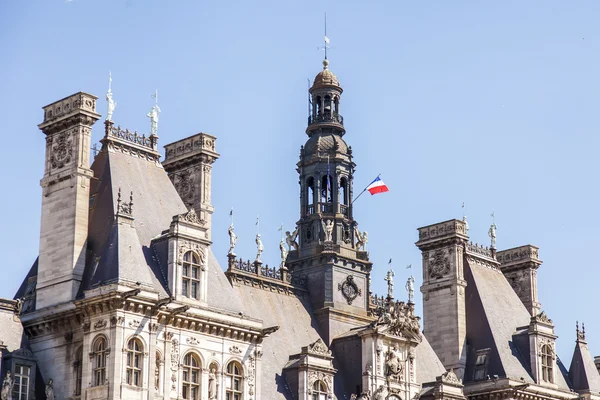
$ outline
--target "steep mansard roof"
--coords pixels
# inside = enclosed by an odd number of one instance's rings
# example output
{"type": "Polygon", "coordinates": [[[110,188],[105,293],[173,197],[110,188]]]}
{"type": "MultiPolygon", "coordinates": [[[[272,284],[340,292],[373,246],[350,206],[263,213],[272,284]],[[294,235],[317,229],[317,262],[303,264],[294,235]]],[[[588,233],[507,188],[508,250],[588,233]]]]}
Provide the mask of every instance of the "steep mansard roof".
{"type": "MultiPolygon", "coordinates": [[[[474,349],[491,348],[488,370],[488,376],[498,375],[530,383],[534,383],[530,370],[528,353],[524,353],[514,340],[514,336],[519,328],[529,325],[531,316],[500,270],[488,267],[474,262],[469,262],[465,257],[467,286],[467,334],[470,346],[474,349]]],[[[556,375],[556,383],[559,389],[571,390],[560,368],[556,375]]],[[[474,360],[467,359],[467,373],[474,360]]]]}
{"type": "Polygon", "coordinates": [[[589,391],[599,395],[600,392],[600,374],[599,374],[586,342],[584,338],[578,338],[571,363],[568,375],[575,391],[582,392],[589,391]]]}

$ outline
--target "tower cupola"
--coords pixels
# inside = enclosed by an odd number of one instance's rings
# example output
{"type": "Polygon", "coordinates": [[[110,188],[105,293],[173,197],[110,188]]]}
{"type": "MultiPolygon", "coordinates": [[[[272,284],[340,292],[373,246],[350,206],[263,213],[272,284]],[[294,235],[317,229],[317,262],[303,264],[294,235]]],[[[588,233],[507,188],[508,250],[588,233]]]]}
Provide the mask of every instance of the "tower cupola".
{"type": "Polygon", "coordinates": [[[308,120],[308,126],[306,133],[310,136],[321,131],[324,127],[332,129],[336,133],[341,136],[345,133],[343,125],[343,118],[340,113],[340,98],[343,91],[335,74],[329,68],[329,62],[326,58],[323,62],[323,70],[318,73],[315,78],[312,86],[309,91],[311,100],[310,105],[310,114],[308,120]]]}

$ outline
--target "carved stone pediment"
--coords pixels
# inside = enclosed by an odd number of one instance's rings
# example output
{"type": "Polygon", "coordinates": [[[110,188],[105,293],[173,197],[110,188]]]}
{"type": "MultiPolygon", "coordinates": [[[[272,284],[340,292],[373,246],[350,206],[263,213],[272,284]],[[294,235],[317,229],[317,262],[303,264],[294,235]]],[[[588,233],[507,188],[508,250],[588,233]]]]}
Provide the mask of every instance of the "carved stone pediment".
{"type": "Polygon", "coordinates": [[[303,348],[303,352],[320,355],[331,356],[331,352],[321,338],[317,339],[314,343],[308,345],[308,346],[303,348]]]}

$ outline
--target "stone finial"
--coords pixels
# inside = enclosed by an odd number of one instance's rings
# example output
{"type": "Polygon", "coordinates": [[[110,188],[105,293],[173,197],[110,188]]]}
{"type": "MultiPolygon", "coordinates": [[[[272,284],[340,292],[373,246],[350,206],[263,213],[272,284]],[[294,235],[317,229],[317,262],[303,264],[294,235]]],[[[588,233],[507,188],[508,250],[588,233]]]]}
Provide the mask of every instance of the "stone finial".
{"type": "Polygon", "coordinates": [[[133,192],[130,192],[130,199],[129,203],[127,203],[123,200],[121,198],[121,189],[120,187],[118,191],[117,206],[117,214],[119,214],[132,217],[133,196],[133,192]]]}
{"type": "Polygon", "coordinates": [[[580,330],[578,321],[576,321],[576,329],[577,341],[585,341],[585,326],[583,322],[582,322],[580,330]]]}

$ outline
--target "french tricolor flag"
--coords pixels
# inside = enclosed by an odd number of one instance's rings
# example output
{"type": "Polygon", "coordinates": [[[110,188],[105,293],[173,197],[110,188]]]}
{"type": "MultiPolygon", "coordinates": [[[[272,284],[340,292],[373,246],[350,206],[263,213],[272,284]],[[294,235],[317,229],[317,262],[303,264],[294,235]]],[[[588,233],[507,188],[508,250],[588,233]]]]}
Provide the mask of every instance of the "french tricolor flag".
{"type": "Polygon", "coordinates": [[[378,176],[372,183],[368,185],[366,189],[368,190],[371,195],[387,192],[389,191],[389,189],[383,181],[378,176]]]}

